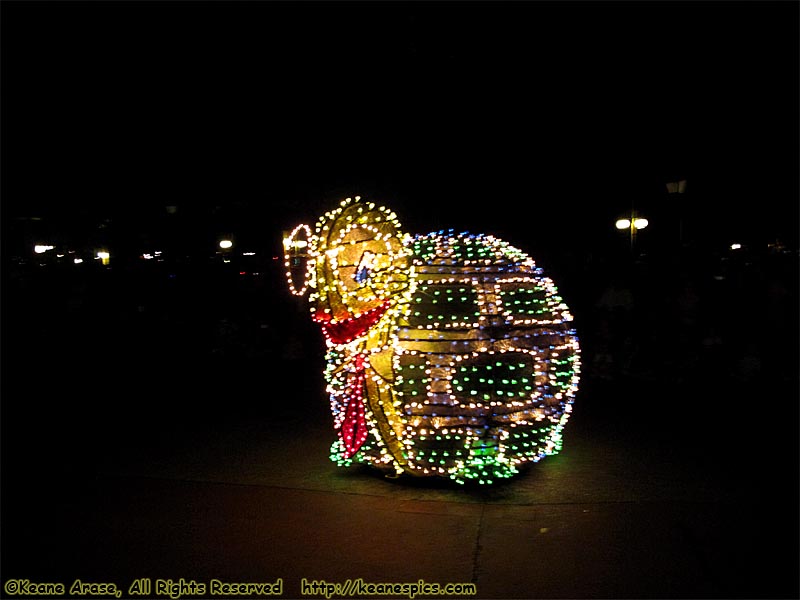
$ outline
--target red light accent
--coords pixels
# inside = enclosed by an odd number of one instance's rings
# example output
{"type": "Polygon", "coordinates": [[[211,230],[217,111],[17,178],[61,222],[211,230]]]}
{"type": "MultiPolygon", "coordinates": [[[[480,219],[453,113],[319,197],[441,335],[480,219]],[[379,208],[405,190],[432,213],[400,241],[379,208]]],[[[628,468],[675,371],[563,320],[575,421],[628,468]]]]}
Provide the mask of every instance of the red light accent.
{"type": "Polygon", "coordinates": [[[366,411],[363,400],[365,381],[364,356],[360,354],[355,357],[355,371],[348,374],[347,378],[348,382],[347,388],[350,392],[345,409],[345,414],[339,435],[345,447],[344,458],[350,458],[360,449],[367,437],[368,433],[366,419],[366,411]]]}
{"type": "Polygon", "coordinates": [[[358,317],[334,323],[329,321],[330,317],[324,314],[316,318],[321,324],[325,337],[336,344],[347,343],[360,336],[376,323],[377,323],[389,307],[390,301],[386,300],[383,304],[371,310],[364,313],[358,317]]]}

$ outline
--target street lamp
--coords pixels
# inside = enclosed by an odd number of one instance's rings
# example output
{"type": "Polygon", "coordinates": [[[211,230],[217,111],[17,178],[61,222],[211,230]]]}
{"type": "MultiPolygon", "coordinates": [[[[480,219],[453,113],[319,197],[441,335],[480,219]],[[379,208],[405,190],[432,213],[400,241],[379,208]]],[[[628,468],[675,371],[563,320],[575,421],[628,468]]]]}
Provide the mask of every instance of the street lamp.
{"type": "Polygon", "coordinates": [[[221,251],[222,252],[217,253],[222,255],[223,263],[230,263],[231,261],[230,256],[233,245],[233,241],[228,237],[219,239],[218,245],[221,251]]]}
{"type": "Polygon", "coordinates": [[[615,226],[618,230],[623,230],[628,229],[630,233],[630,241],[631,251],[633,250],[636,232],[647,227],[650,222],[645,218],[636,216],[632,213],[630,218],[621,218],[616,221],[615,226]]]}

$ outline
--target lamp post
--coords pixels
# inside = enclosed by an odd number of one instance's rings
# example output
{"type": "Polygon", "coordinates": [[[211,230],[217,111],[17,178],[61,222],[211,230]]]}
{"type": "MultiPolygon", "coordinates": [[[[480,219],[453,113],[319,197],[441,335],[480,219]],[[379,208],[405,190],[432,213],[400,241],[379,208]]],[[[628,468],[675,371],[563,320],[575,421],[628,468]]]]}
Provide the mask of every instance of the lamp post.
{"type": "Polygon", "coordinates": [[[628,229],[630,233],[630,246],[631,252],[633,252],[635,241],[637,231],[646,228],[650,222],[645,218],[637,216],[632,211],[630,218],[621,218],[616,221],[615,226],[618,230],[623,230],[628,229]]]}
{"type": "Polygon", "coordinates": [[[230,263],[230,259],[231,249],[233,246],[233,241],[228,237],[219,240],[218,244],[221,251],[222,257],[224,263],[230,263]]]}

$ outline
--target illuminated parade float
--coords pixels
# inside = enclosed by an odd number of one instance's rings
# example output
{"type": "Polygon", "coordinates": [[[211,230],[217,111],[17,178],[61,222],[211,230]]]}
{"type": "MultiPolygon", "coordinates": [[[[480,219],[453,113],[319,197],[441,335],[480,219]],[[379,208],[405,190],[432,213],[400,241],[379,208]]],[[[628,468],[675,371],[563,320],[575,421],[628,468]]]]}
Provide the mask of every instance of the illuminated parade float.
{"type": "Polygon", "coordinates": [[[459,483],[473,482],[487,484],[519,474],[519,467],[559,452],[580,379],[580,347],[570,312],[554,284],[527,254],[490,235],[442,231],[420,235],[404,234],[394,212],[357,197],[344,200],[339,207],[321,217],[314,228],[301,224],[283,239],[289,290],[299,296],[308,293],[312,318],[321,327],[327,345],[325,373],[335,430],[339,433],[331,448],[331,459],[339,465],[368,464],[389,474],[449,478],[459,483]]]}

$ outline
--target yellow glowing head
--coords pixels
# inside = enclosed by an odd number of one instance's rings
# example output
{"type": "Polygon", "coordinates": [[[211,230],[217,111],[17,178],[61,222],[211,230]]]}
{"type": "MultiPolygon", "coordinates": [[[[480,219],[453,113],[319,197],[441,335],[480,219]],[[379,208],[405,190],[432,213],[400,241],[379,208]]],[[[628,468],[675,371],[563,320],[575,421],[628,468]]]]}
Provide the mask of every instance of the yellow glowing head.
{"type": "Polygon", "coordinates": [[[370,202],[361,202],[360,197],[343,201],[339,208],[323,216],[317,223],[309,268],[313,270],[312,283],[315,289],[310,298],[315,321],[342,322],[390,305],[399,294],[408,288],[410,281],[410,256],[403,244],[403,233],[394,212],[370,202]]]}

